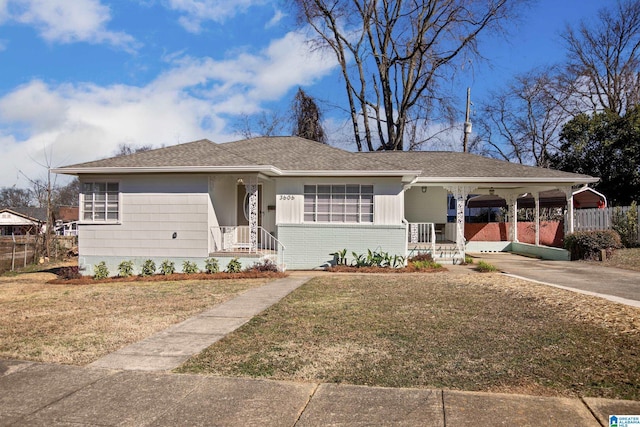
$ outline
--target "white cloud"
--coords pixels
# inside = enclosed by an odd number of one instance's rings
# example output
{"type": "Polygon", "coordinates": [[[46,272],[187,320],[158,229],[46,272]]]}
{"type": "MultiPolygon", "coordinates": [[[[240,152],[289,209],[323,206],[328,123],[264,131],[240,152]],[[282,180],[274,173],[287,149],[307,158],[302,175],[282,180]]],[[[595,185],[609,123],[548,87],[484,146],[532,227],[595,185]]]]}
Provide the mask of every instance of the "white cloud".
{"type": "Polygon", "coordinates": [[[309,84],[333,70],[335,60],[321,57],[319,52],[309,53],[305,47],[303,34],[291,33],[275,41],[265,50],[253,55],[245,53],[236,58],[217,61],[210,58],[175,57],[171,59],[170,68],[145,86],[116,85],[102,86],[91,83],[51,85],[39,80],[34,80],[15,89],[0,99],[0,158],[11,158],[14,167],[0,169],[0,186],[15,185],[18,167],[31,177],[43,171],[37,162],[44,163],[44,153],[48,153],[55,167],[111,156],[121,143],[160,146],[206,138],[222,143],[236,138],[227,122],[242,114],[250,114],[262,111],[264,101],[277,101],[297,86],[309,84]]]}
{"type": "Polygon", "coordinates": [[[97,0],[4,0],[4,5],[0,2],[0,23],[7,20],[11,20],[35,27],[43,38],[49,42],[69,43],[78,42],[86,42],[94,44],[107,44],[130,51],[132,51],[137,47],[137,43],[133,37],[123,32],[116,32],[107,29],[107,25],[111,18],[111,10],[97,0]]]}
{"type": "Polygon", "coordinates": [[[265,26],[266,29],[271,28],[279,24],[282,19],[287,16],[285,13],[278,9],[276,9],[274,15],[265,26]]]}
{"type": "Polygon", "coordinates": [[[266,4],[268,0],[235,0],[231,1],[227,0],[168,0],[166,3],[169,8],[184,14],[179,20],[180,24],[188,31],[194,33],[200,32],[203,21],[212,21],[218,23],[222,23],[238,14],[245,12],[250,6],[266,4]]]}

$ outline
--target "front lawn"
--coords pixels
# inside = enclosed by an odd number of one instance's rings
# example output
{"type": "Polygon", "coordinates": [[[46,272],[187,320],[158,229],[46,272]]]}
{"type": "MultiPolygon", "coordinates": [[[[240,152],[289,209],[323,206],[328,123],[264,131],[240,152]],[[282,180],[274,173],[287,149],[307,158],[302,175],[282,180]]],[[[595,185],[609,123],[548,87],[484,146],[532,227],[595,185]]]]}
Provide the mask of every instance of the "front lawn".
{"type": "Polygon", "coordinates": [[[266,283],[270,279],[210,280],[199,280],[164,282],[92,283],[85,285],[55,285],[45,283],[55,278],[52,273],[33,273],[0,277],[0,358],[8,358],[80,365],[89,363],[128,344],[136,342],[202,311],[208,307],[229,299],[247,289],[266,283]]]}
{"type": "Polygon", "coordinates": [[[640,400],[640,310],[596,298],[509,278],[495,273],[459,275],[444,272],[425,275],[326,275],[314,279],[271,308],[179,368],[178,372],[398,387],[420,387],[519,393],[540,395],[589,396],[640,400]]]}

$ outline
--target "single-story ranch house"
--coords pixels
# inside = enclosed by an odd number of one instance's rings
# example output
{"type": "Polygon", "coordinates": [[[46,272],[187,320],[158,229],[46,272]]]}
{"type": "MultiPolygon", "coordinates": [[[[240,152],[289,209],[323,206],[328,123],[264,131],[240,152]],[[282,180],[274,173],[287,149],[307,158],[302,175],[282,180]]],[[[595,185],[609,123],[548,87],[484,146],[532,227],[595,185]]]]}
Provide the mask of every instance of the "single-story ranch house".
{"type": "MultiPolygon", "coordinates": [[[[216,257],[222,267],[236,256],[245,267],[261,259],[270,258],[286,269],[313,269],[333,262],[332,253],[345,249],[358,253],[373,250],[406,257],[417,250],[446,253],[453,262],[464,258],[465,251],[508,249],[518,243],[517,198],[525,194],[532,195],[538,207],[541,193],[552,190],[562,190],[571,208],[574,188],[598,181],[594,177],[516,164],[459,152],[351,152],[297,137],[261,137],[220,144],[202,140],[134,154],[58,168],[53,172],[78,176],[81,182],[79,237],[79,262],[86,274],[92,274],[94,265],[104,260],[114,274],[120,261],[133,260],[138,270],[146,258],[159,263],[167,259],[179,266],[186,260],[197,263],[202,269],[207,258],[216,257]],[[511,222],[508,242],[466,242],[464,236],[464,206],[469,194],[498,195],[506,200],[511,222]],[[457,222],[447,224],[448,193],[456,199],[457,222]],[[438,242],[451,241],[450,249],[441,250],[438,242]]],[[[550,258],[565,257],[561,249],[543,248],[537,238],[535,244],[519,247],[517,251],[536,250],[539,255],[550,258]]],[[[572,216],[569,208],[568,231],[572,231],[572,216]]]]}

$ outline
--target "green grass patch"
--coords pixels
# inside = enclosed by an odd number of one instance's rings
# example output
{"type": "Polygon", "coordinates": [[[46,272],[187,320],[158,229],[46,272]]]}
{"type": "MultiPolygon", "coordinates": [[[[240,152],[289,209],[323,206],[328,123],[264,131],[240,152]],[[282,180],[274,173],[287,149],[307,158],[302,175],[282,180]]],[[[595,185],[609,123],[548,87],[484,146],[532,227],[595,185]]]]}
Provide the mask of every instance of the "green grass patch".
{"type": "Polygon", "coordinates": [[[476,271],[478,271],[484,273],[491,272],[495,272],[497,271],[497,267],[485,261],[481,260],[482,261],[479,261],[476,267],[476,271]]]}

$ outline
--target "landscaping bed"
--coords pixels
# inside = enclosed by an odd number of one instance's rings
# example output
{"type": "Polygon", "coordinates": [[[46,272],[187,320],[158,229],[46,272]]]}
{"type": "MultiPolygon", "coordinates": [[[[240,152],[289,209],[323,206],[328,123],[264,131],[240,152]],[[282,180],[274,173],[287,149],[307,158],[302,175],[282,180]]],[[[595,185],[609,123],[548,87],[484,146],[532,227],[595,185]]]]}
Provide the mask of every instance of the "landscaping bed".
{"type": "Polygon", "coordinates": [[[163,282],[203,280],[218,280],[241,279],[273,279],[285,277],[288,275],[282,272],[270,272],[246,271],[245,272],[233,273],[220,272],[218,273],[194,273],[190,274],[182,273],[176,273],[164,275],[160,274],[145,276],[113,277],[98,279],[88,276],[84,276],[79,278],[69,279],[55,278],[46,282],[47,284],[64,285],[86,285],[102,283],[120,283],[143,282],[163,282]]]}

